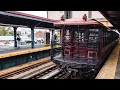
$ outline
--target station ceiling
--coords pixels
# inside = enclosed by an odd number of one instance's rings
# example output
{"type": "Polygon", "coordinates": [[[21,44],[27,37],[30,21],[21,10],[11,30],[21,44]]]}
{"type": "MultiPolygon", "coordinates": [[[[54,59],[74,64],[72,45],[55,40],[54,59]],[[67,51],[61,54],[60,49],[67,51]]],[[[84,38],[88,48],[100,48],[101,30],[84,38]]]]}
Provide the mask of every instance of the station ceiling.
{"type": "Polygon", "coordinates": [[[119,33],[120,31],[120,11],[100,11],[101,14],[113,25],[113,28],[118,29],[119,33]]]}

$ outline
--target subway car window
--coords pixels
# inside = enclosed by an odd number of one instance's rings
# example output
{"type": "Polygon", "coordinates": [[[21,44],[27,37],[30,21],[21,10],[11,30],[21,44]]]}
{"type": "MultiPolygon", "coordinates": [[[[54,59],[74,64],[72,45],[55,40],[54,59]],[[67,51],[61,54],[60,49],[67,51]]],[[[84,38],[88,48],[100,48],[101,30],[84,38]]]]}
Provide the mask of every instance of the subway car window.
{"type": "Polygon", "coordinates": [[[95,48],[99,46],[97,46],[98,38],[98,29],[89,29],[88,42],[88,47],[91,48],[95,47],[95,48]]]}

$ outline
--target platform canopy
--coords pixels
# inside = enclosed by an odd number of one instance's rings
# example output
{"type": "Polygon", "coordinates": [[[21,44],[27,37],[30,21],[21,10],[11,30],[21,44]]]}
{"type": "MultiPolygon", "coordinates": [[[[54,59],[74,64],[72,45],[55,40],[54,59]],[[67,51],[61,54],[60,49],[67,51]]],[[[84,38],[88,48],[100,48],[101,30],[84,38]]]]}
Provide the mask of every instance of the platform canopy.
{"type": "Polygon", "coordinates": [[[101,14],[113,25],[113,28],[118,29],[120,33],[120,11],[100,11],[101,14]]]}
{"type": "Polygon", "coordinates": [[[36,27],[34,26],[38,27],[49,28],[53,28],[53,22],[54,24],[55,20],[50,19],[37,16],[23,13],[15,11],[0,11],[0,25],[9,26],[25,27],[36,27]]]}

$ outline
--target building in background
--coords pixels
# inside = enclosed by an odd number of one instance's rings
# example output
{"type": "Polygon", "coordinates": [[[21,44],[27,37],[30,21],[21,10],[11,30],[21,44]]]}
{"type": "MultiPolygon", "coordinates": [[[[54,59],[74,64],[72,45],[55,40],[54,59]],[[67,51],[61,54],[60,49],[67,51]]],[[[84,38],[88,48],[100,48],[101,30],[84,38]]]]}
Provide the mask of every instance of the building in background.
{"type": "MultiPolygon", "coordinates": [[[[111,25],[105,17],[98,11],[47,11],[47,18],[57,20],[61,20],[61,17],[63,14],[65,19],[71,19],[69,18],[76,19],[82,19],[83,15],[86,14],[88,19],[92,19],[90,18],[95,19],[97,20],[102,22],[101,23],[105,24],[103,25],[111,26],[111,25]]],[[[59,36],[58,33],[57,35],[59,36]]]]}
{"type": "Polygon", "coordinates": [[[40,31],[38,31],[34,33],[36,39],[37,38],[44,38],[44,32],[40,31]]]}
{"type": "Polygon", "coordinates": [[[79,19],[82,18],[83,15],[86,14],[88,18],[92,18],[99,19],[100,21],[100,19],[104,20],[105,19],[103,15],[98,11],[47,11],[47,17],[51,19],[60,20],[60,18],[63,14],[65,17],[65,19],[74,18],[74,19],[77,18],[79,19]]]}
{"type": "Polygon", "coordinates": [[[17,33],[21,35],[22,36],[30,37],[31,33],[31,29],[29,28],[24,28],[20,27],[17,29],[17,33]]]}

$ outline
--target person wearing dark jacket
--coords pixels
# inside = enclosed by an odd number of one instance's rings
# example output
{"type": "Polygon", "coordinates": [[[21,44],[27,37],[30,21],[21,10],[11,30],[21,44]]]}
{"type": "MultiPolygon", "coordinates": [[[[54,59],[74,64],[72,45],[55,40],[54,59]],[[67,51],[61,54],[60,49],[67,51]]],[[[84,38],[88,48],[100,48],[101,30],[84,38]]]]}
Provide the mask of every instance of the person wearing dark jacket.
{"type": "Polygon", "coordinates": [[[57,35],[55,33],[54,38],[55,42],[57,39],[57,35]]]}
{"type": "Polygon", "coordinates": [[[21,39],[19,34],[17,34],[17,43],[18,49],[20,47],[21,39]]]}

